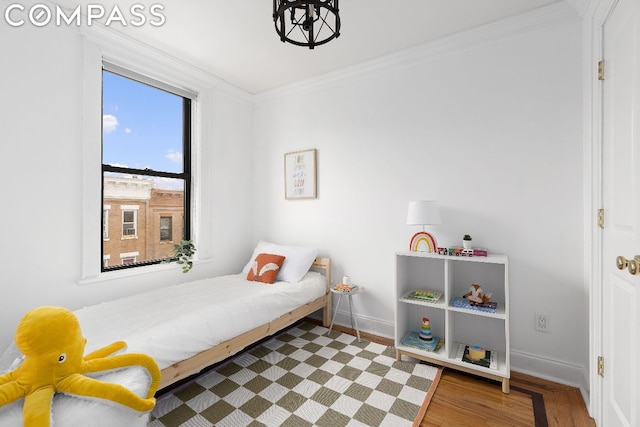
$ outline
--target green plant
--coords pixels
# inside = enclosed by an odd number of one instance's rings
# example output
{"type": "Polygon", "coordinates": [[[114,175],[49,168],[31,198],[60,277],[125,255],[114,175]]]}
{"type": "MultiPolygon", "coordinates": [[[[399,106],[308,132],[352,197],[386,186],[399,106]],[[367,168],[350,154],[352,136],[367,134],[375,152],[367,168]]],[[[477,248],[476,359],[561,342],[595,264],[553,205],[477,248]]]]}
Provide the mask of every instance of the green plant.
{"type": "Polygon", "coordinates": [[[472,239],[470,235],[469,234],[465,234],[463,238],[463,240],[467,241],[471,241],[472,239]]]}
{"type": "Polygon", "coordinates": [[[183,273],[188,273],[192,269],[193,265],[191,259],[196,250],[193,243],[189,240],[181,240],[179,244],[174,244],[174,257],[176,260],[177,264],[181,265],[183,273]]]}

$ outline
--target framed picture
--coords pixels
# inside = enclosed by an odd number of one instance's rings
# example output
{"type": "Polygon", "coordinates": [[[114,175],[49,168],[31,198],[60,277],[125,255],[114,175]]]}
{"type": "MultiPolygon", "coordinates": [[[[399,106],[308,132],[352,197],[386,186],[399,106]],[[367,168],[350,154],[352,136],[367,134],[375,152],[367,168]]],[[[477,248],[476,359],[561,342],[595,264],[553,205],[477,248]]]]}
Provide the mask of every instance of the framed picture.
{"type": "Polygon", "coordinates": [[[285,199],[305,199],[316,198],[316,150],[314,149],[285,153],[284,157],[285,187],[285,199]]]}

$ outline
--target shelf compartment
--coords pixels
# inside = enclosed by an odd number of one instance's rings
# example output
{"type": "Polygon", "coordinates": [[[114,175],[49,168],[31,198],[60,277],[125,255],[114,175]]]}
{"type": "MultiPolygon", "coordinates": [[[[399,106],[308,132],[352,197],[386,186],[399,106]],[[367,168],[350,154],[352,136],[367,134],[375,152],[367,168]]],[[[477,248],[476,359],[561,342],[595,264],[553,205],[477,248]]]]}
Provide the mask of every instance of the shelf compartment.
{"type": "Polygon", "coordinates": [[[468,292],[473,284],[481,285],[484,294],[492,293],[490,300],[502,302],[507,300],[505,281],[505,273],[506,265],[493,263],[473,263],[459,259],[455,259],[449,263],[449,280],[451,284],[451,292],[450,299],[454,297],[461,297],[468,292]]]}
{"type": "MultiPolygon", "coordinates": [[[[505,334],[501,331],[505,331],[505,319],[485,316],[479,316],[476,312],[472,313],[456,311],[450,308],[449,315],[449,322],[448,326],[452,334],[450,340],[453,344],[453,342],[465,343],[471,345],[479,345],[488,349],[493,349],[500,352],[505,352],[507,344],[505,334]],[[486,333],[489,331],[498,331],[502,333],[486,333]]],[[[450,350],[454,352],[457,351],[457,347],[451,345],[450,350]]],[[[450,354],[452,358],[456,354],[450,354]]]]}
{"type": "Polygon", "coordinates": [[[470,368],[471,369],[502,377],[508,377],[509,373],[507,372],[506,355],[504,351],[495,350],[491,348],[486,348],[489,350],[495,355],[497,363],[497,368],[495,369],[490,368],[463,361],[459,356],[459,352],[464,349],[464,346],[470,344],[459,342],[454,342],[452,346],[452,352],[450,355],[451,363],[461,366],[470,368]]]}
{"type": "Polygon", "coordinates": [[[397,257],[397,263],[396,267],[397,275],[397,287],[398,297],[418,289],[435,291],[444,294],[445,260],[435,258],[413,257],[397,257]]]}
{"type": "MultiPolygon", "coordinates": [[[[429,318],[432,334],[443,340],[445,339],[445,311],[441,309],[437,309],[433,305],[411,304],[407,304],[402,311],[402,315],[398,316],[396,324],[396,332],[395,343],[396,347],[405,347],[414,348],[407,346],[403,346],[401,342],[404,337],[411,331],[419,332],[421,330],[422,320],[423,316],[429,318]]],[[[416,348],[414,350],[420,350],[416,348]]]]}

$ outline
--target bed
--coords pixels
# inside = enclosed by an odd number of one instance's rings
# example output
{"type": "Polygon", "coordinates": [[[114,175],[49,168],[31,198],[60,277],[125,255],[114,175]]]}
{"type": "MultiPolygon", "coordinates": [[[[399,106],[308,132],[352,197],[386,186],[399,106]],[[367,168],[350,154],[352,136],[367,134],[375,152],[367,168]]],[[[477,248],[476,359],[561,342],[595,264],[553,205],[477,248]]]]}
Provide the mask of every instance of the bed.
{"type": "Polygon", "coordinates": [[[129,352],[150,354],[157,361],[162,373],[161,389],[199,372],[204,368],[229,357],[248,346],[323,308],[323,323],[328,326],[330,309],[330,258],[316,258],[311,269],[323,271],[308,271],[300,281],[294,282],[279,281],[269,284],[246,280],[243,273],[199,280],[168,287],[85,308],[75,311],[87,339],[86,353],[120,339],[127,342],[129,352]]]}
{"type": "MultiPolygon", "coordinates": [[[[162,373],[160,389],[165,388],[235,354],[248,346],[269,336],[319,310],[323,310],[322,322],[326,327],[330,323],[331,303],[331,259],[317,257],[317,250],[304,251],[303,263],[297,262],[303,248],[280,246],[260,241],[249,261],[241,273],[187,282],[80,309],[75,311],[87,341],[85,354],[117,340],[127,341],[127,352],[149,354],[157,361],[162,373]],[[265,253],[281,253],[284,262],[272,284],[247,279],[247,272],[252,270],[252,262],[265,253]],[[295,267],[295,274],[281,277],[281,273],[291,272],[291,267],[295,267]]],[[[105,380],[123,383],[134,389],[139,386],[131,384],[132,378],[141,375],[132,368],[132,373],[108,373],[105,380]]],[[[20,413],[21,404],[0,407],[0,425],[14,425],[7,421],[20,413]]],[[[133,414],[127,408],[119,409],[117,416],[132,417],[140,425],[145,425],[148,415],[133,414]]],[[[15,348],[9,348],[0,359],[0,373],[8,369],[1,362],[11,358],[15,348]]],[[[56,426],[77,425],[61,421],[56,426]]],[[[95,407],[89,413],[97,414],[95,407]]],[[[79,411],[75,406],[69,411],[79,411]]],[[[84,404],[73,401],[76,406],[84,404]]],[[[138,392],[145,393],[144,387],[138,392]]]]}

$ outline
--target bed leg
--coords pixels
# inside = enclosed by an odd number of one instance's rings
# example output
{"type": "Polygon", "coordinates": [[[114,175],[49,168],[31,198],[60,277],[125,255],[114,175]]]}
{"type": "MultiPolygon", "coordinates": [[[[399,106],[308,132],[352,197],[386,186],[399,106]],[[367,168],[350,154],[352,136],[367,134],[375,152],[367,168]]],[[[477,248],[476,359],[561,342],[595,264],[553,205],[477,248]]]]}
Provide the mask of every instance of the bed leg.
{"type": "Polygon", "coordinates": [[[331,306],[332,296],[330,293],[325,297],[327,297],[327,301],[323,309],[323,327],[328,328],[331,322],[331,306]]]}

